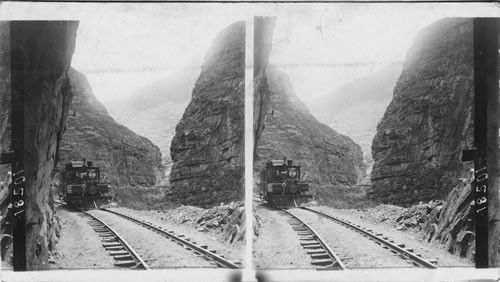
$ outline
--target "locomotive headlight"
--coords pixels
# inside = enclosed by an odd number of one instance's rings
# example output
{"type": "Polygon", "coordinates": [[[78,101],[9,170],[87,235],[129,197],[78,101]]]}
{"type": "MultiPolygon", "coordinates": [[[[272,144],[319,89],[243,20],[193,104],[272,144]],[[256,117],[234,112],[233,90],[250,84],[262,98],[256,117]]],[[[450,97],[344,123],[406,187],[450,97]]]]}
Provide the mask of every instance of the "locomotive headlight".
{"type": "Polygon", "coordinates": [[[90,171],[89,170],[88,175],[90,179],[95,179],[97,174],[96,173],[95,171],[90,171]]]}
{"type": "Polygon", "coordinates": [[[292,177],[296,177],[297,173],[296,170],[290,170],[289,172],[289,176],[292,177]]]}

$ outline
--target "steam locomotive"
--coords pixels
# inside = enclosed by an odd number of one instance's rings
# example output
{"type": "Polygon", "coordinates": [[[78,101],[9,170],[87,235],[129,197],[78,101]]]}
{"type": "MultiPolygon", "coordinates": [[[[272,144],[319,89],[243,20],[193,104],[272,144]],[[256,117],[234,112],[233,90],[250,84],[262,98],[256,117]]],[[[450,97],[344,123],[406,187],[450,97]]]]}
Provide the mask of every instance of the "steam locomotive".
{"type": "Polygon", "coordinates": [[[106,183],[101,182],[100,167],[95,167],[92,162],[83,160],[84,161],[72,161],[66,164],[63,172],[62,183],[63,188],[62,195],[62,200],[72,207],[83,209],[98,209],[110,203],[112,199],[110,185],[106,183]]]}
{"type": "Polygon", "coordinates": [[[309,201],[312,197],[309,190],[309,183],[301,181],[301,166],[293,165],[293,161],[285,159],[281,160],[270,160],[266,162],[266,166],[260,173],[260,197],[271,205],[282,208],[283,207],[295,207],[301,204],[309,201]]]}

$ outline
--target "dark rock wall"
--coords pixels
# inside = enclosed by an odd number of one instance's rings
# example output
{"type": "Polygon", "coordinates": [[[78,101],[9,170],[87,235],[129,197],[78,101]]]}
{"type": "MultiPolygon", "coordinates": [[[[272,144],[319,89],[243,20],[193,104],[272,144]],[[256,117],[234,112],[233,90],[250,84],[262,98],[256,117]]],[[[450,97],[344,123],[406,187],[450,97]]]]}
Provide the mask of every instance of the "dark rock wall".
{"type": "Polygon", "coordinates": [[[268,90],[269,86],[267,80],[266,69],[269,62],[269,58],[272,47],[272,43],[274,28],[276,22],[276,18],[270,17],[255,17],[254,20],[254,87],[254,105],[253,109],[254,113],[253,118],[254,116],[254,147],[253,151],[254,155],[254,163],[257,158],[257,145],[261,135],[265,127],[265,116],[270,107],[270,102],[271,96],[268,90]]]}
{"type": "Polygon", "coordinates": [[[291,83],[287,75],[273,66],[268,65],[266,71],[270,107],[265,116],[265,127],[258,141],[257,154],[258,154],[257,167],[262,167],[267,159],[281,159],[285,157],[293,160],[298,165],[302,165],[302,173],[307,181],[311,182],[314,186],[333,185],[349,186],[358,184],[364,176],[363,158],[361,148],[349,138],[336,132],[329,127],[319,122],[312,116],[304,103],[296,96],[291,83]]]}
{"type": "Polygon", "coordinates": [[[72,95],[67,73],[75,47],[75,41],[78,22],[11,22],[11,51],[14,57],[11,71],[13,96],[20,91],[24,92],[25,119],[24,124],[24,150],[26,186],[25,185],[27,264],[28,269],[37,269],[46,267],[48,252],[53,246],[58,225],[53,210],[49,205],[51,173],[56,161],[56,152],[63,133],[72,95]]]}
{"type": "MultiPolygon", "coordinates": [[[[10,27],[9,23],[0,21],[0,153],[4,153],[11,150],[11,102],[10,79],[10,27]]],[[[11,164],[0,164],[0,234],[11,234],[10,225],[6,225],[7,215],[7,209],[10,202],[10,192],[8,187],[9,179],[8,173],[11,169],[11,164]]],[[[12,241],[6,235],[1,239],[2,255],[2,259],[9,261],[10,259],[4,252],[3,245],[8,245],[8,241],[12,241]]]]}
{"type": "Polygon", "coordinates": [[[146,138],[138,135],[126,127],[117,123],[109,116],[105,107],[97,100],[85,75],[71,68],[68,73],[72,90],[74,94],[66,127],[59,149],[58,171],[62,169],[66,163],[72,160],[84,160],[93,161],[95,166],[99,166],[102,174],[106,176],[106,180],[116,186],[122,187],[137,186],[151,187],[157,184],[163,175],[163,167],[161,163],[161,154],[158,147],[146,138]]]}
{"type": "Polygon", "coordinates": [[[472,147],[473,131],[472,109],[473,105],[473,66],[472,19],[443,19],[429,26],[418,35],[409,51],[400,77],[394,90],[394,96],[377,128],[377,133],[372,144],[372,151],[374,162],[372,174],[372,190],[371,197],[381,202],[404,205],[446,197],[451,188],[457,185],[459,178],[468,174],[468,165],[461,162],[461,151],[472,147]]]}
{"type": "Polygon", "coordinates": [[[211,48],[207,53],[200,76],[197,81],[193,90],[192,98],[176,128],[176,132],[171,144],[171,156],[173,163],[170,179],[171,183],[171,188],[167,195],[169,200],[177,203],[201,206],[208,206],[223,202],[243,199],[244,131],[244,90],[245,60],[245,22],[238,22],[226,28],[218,34],[211,48]]]}
{"type": "MultiPolygon", "coordinates": [[[[10,126],[11,121],[10,118],[11,101],[10,82],[10,29],[9,22],[0,22],[0,153],[6,151],[10,150],[11,137],[10,126]]],[[[1,177],[0,181],[3,181],[1,177]]]]}

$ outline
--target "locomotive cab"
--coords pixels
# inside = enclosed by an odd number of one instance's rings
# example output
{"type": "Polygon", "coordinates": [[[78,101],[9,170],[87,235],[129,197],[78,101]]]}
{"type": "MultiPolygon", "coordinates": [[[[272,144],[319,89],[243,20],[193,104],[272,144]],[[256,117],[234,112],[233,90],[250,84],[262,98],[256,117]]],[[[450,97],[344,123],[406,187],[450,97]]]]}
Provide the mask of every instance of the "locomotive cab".
{"type": "Polygon", "coordinates": [[[260,194],[261,198],[265,199],[269,204],[282,207],[295,206],[307,201],[313,196],[309,194],[309,183],[301,181],[301,166],[293,165],[293,161],[284,159],[285,160],[273,160],[267,161],[265,169],[261,171],[260,179],[261,177],[261,189],[260,194]]]}
{"type": "Polygon", "coordinates": [[[92,162],[87,162],[83,161],[72,161],[66,164],[63,176],[63,200],[70,205],[79,208],[97,208],[107,204],[111,201],[112,197],[110,194],[110,184],[100,182],[100,168],[93,166],[92,162]]]}

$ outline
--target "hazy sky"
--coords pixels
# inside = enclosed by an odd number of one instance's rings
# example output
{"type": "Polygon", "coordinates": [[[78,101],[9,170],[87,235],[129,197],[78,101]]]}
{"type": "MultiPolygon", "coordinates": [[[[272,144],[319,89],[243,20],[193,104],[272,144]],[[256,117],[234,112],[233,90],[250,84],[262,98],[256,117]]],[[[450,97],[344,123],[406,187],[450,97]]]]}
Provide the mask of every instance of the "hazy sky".
{"type": "Polygon", "coordinates": [[[500,16],[500,9],[491,7],[485,8],[479,6],[456,4],[451,5],[425,4],[393,4],[367,4],[359,5],[347,4],[325,5],[314,8],[305,8],[299,13],[291,14],[283,12],[279,15],[274,34],[274,44],[271,56],[271,63],[278,65],[283,70],[288,73],[299,97],[307,103],[317,97],[327,94],[351,81],[361,77],[369,75],[394,62],[403,62],[407,51],[419,31],[431,23],[445,17],[475,16],[479,15],[488,16],[500,16]]]}
{"type": "Polygon", "coordinates": [[[271,62],[279,66],[290,75],[298,95],[306,102],[316,96],[325,94],[355,79],[369,74],[392,62],[403,61],[407,50],[419,29],[440,18],[450,16],[500,16],[499,9],[492,4],[429,4],[366,4],[340,3],[320,4],[261,4],[179,3],[151,4],[128,3],[3,3],[0,7],[0,18],[5,19],[76,19],[80,21],[77,38],[77,45],[72,66],[87,75],[98,99],[104,102],[127,94],[141,86],[165,77],[186,67],[198,72],[205,53],[218,32],[226,26],[238,20],[250,19],[252,15],[278,16],[271,62]]]}

